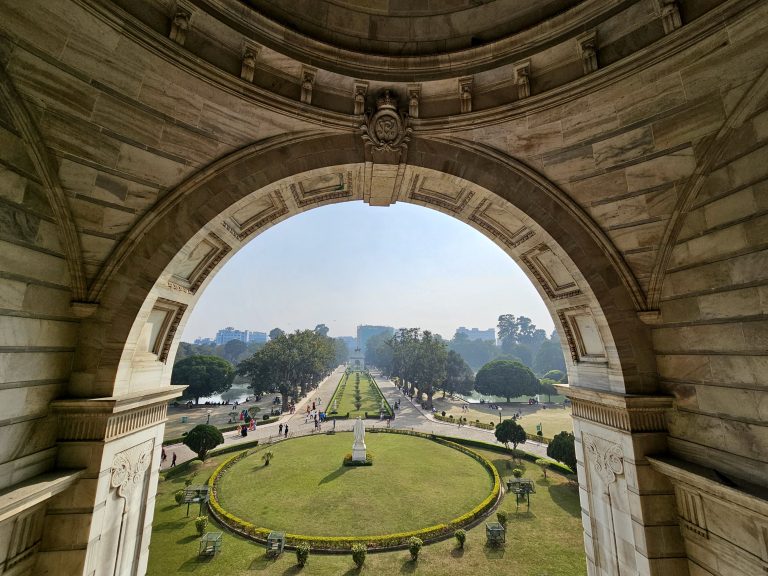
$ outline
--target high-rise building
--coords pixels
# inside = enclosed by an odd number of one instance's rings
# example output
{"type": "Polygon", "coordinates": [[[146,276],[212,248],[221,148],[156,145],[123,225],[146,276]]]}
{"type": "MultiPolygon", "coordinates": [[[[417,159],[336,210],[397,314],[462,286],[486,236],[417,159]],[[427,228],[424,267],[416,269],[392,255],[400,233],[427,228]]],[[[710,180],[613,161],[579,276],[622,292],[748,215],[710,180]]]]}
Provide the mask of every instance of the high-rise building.
{"type": "Polygon", "coordinates": [[[239,340],[246,343],[248,342],[248,331],[243,331],[235,329],[232,327],[227,327],[218,331],[215,339],[216,345],[222,345],[231,340],[239,340]]]}
{"type": "Polygon", "coordinates": [[[216,340],[209,338],[196,338],[193,343],[196,345],[207,345],[214,344],[216,340]]]}
{"type": "Polygon", "coordinates": [[[267,333],[263,332],[255,331],[248,331],[248,343],[267,343],[267,333]]]}
{"type": "Polygon", "coordinates": [[[365,349],[367,340],[373,336],[380,334],[385,334],[388,336],[394,335],[394,328],[390,326],[361,325],[357,327],[357,345],[363,352],[365,349]]]}
{"type": "Polygon", "coordinates": [[[469,340],[477,340],[496,341],[496,333],[494,328],[482,330],[475,328],[458,327],[455,334],[463,334],[467,336],[469,340]]]}

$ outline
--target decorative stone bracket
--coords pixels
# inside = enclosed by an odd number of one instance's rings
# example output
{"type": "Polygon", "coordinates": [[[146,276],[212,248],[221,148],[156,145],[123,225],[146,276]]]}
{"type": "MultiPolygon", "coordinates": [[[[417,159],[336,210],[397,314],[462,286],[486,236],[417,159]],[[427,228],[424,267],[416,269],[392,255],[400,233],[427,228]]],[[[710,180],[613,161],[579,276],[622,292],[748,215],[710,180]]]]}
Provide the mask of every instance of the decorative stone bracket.
{"type": "Polygon", "coordinates": [[[388,206],[395,202],[402,186],[407,160],[408,146],[412,133],[408,117],[398,110],[396,95],[386,89],[376,100],[377,108],[375,113],[366,115],[364,123],[360,127],[365,147],[365,159],[363,200],[373,206],[388,206]]]}
{"type": "Polygon", "coordinates": [[[572,402],[573,408],[572,413],[574,417],[580,418],[629,433],[644,432],[667,432],[666,413],[673,406],[673,396],[655,396],[625,395],[598,391],[562,385],[555,385],[559,392],[569,398],[572,402]]]}
{"type": "Polygon", "coordinates": [[[118,496],[125,500],[125,511],[130,508],[132,498],[136,488],[142,484],[145,472],[150,466],[154,444],[154,440],[149,440],[143,443],[115,455],[112,463],[110,484],[112,488],[117,488],[118,496]]]}
{"type": "Polygon", "coordinates": [[[58,441],[110,441],[140,430],[165,422],[167,415],[167,402],[180,396],[185,386],[172,386],[129,396],[94,399],[79,399],[57,400],[51,403],[51,408],[58,420],[58,441]]]}

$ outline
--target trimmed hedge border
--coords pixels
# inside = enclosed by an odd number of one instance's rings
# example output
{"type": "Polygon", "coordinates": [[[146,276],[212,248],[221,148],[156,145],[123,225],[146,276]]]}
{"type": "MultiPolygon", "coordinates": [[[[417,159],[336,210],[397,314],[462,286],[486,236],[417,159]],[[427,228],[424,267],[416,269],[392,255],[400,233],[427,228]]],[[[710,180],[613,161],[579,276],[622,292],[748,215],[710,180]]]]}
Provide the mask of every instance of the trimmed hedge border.
{"type": "MultiPolygon", "coordinates": [[[[366,374],[372,384],[378,392],[380,400],[383,400],[387,408],[389,417],[394,417],[394,410],[384,395],[375,379],[369,372],[361,371],[366,374]]],[[[330,409],[333,405],[334,400],[336,399],[340,392],[343,393],[345,387],[349,376],[352,372],[345,372],[337,385],[331,398],[326,407],[330,409]]],[[[345,414],[332,414],[326,411],[326,420],[341,420],[350,418],[350,410],[345,414]]],[[[380,416],[378,411],[369,413],[365,410],[364,415],[364,419],[370,419],[379,420],[380,416]]]]}
{"type": "MultiPolygon", "coordinates": [[[[439,435],[434,436],[459,444],[475,447],[509,455],[514,455],[514,449],[509,449],[503,446],[488,443],[476,440],[439,435]]],[[[562,463],[547,457],[546,459],[551,462],[550,469],[567,476],[577,474],[568,467],[562,463]]],[[[525,459],[535,463],[535,461],[542,458],[541,456],[527,452],[518,448],[517,450],[525,459]]]]}
{"type": "MultiPolygon", "coordinates": [[[[341,553],[348,553],[354,544],[364,544],[371,551],[380,551],[407,548],[408,539],[415,536],[427,543],[453,537],[455,530],[472,524],[482,519],[496,506],[502,494],[500,477],[494,465],[481,455],[468,448],[450,440],[433,435],[410,431],[393,429],[372,429],[366,431],[370,433],[384,433],[410,435],[430,440],[457,450],[475,459],[491,474],[493,481],[491,493],[478,505],[468,512],[444,524],[440,524],[413,531],[371,536],[361,536],[331,537],[289,534],[285,535],[287,547],[292,548],[303,542],[308,542],[314,552],[341,553]]],[[[237,534],[260,543],[265,544],[271,529],[261,527],[239,518],[223,509],[218,500],[218,482],[222,474],[238,461],[247,455],[246,450],[221,463],[208,480],[210,491],[209,510],[218,522],[237,534]]]]}

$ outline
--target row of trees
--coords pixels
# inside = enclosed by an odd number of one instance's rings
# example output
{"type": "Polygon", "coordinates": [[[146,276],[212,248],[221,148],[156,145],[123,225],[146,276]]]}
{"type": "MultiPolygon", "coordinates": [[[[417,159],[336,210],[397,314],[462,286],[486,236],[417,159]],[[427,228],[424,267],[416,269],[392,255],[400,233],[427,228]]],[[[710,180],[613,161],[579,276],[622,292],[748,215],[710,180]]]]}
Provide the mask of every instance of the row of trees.
{"type": "Polygon", "coordinates": [[[313,330],[303,330],[289,334],[283,333],[270,340],[251,357],[240,362],[236,372],[246,378],[255,394],[273,391],[279,392],[282,398],[282,409],[287,411],[291,397],[297,399],[310,391],[338,365],[337,356],[337,346],[334,340],[313,330]]]}
{"type": "Polygon", "coordinates": [[[398,377],[409,393],[417,392],[426,396],[427,405],[431,408],[434,395],[438,390],[448,394],[459,393],[468,393],[473,389],[474,383],[473,373],[470,367],[458,353],[449,349],[446,342],[439,336],[429,331],[422,331],[417,328],[399,329],[391,338],[382,334],[371,337],[367,342],[365,356],[366,364],[376,366],[389,377],[398,377]]]}

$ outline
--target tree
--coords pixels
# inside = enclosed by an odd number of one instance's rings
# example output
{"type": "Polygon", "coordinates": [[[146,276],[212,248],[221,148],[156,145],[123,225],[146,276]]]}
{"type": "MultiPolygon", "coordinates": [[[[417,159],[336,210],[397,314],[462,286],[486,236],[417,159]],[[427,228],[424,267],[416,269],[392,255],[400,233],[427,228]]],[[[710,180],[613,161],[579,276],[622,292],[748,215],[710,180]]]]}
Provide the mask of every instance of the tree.
{"type": "Polygon", "coordinates": [[[336,364],[336,348],[332,339],[320,335],[310,330],[302,330],[289,335],[283,334],[271,340],[253,355],[239,364],[237,370],[239,374],[249,379],[251,388],[258,394],[276,389],[282,395],[282,410],[287,412],[290,398],[305,394],[319,383],[321,379],[329,373],[336,364]]]}
{"type": "Polygon", "coordinates": [[[433,403],[433,395],[446,377],[446,365],[447,349],[444,341],[437,335],[425,330],[416,344],[415,361],[413,371],[413,376],[418,388],[419,394],[424,393],[427,397],[427,408],[431,410],[433,403]]]}
{"type": "Polygon", "coordinates": [[[270,340],[274,340],[281,336],[285,334],[285,332],[281,329],[276,327],[269,332],[269,336],[270,340]]]}
{"type": "Polygon", "coordinates": [[[206,424],[201,424],[194,427],[184,438],[183,443],[188,447],[195,452],[200,460],[205,460],[208,451],[223,443],[224,439],[222,433],[214,426],[206,424]]]}
{"type": "Polygon", "coordinates": [[[236,365],[239,356],[247,351],[248,347],[246,343],[240,340],[235,339],[227,341],[224,345],[224,358],[236,365]]]}
{"type": "Polygon", "coordinates": [[[525,366],[518,362],[506,360],[495,360],[482,367],[475,378],[475,389],[482,394],[505,397],[508,403],[511,398],[526,395],[535,395],[538,391],[538,381],[533,373],[525,366]]]}
{"type": "Polygon", "coordinates": [[[475,339],[471,341],[465,333],[457,333],[454,337],[448,344],[449,348],[459,354],[473,370],[478,370],[485,364],[499,356],[500,350],[493,341],[475,339]]]}
{"type": "Polygon", "coordinates": [[[546,378],[546,372],[553,370],[566,371],[565,361],[559,339],[557,340],[548,340],[542,343],[535,355],[532,366],[533,370],[538,374],[544,374],[546,378]]]}
{"type": "Polygon", "coordinates": [[[314,332],[322,336],[323,336],[327,337],[329,332],[329,328],[324,324],[319,324],[315,326],[314,332]]]}
{"type": "Polygon", "coordinates": [[[572,471],[576,472],[575,438],[573,433],[563,431],[554,436],[547,448],[547,456],[553,459],[561,462],[567,465],[572,471]]]}
{"type": "Polygon", "coordinates": [[[230,388],[235,375],[235,370],[231,363],[215,356],[191,356],[175,364],[172,372],[171,383],[178,385],[187,385],[188,387],[182,395],[187,398],[194,398],[197,405],[200,398],[224,392],[230,388]]]}
{"type": "Polygon", "coordinates": [[[543,375],[543,378],[551,380],[554,382],[559,383],[567,380],[564,371],[558,370],[550,370],[543,375]]]}
{"type": "Polygon", "coordinates": [[[543,378],[539,380],[540,384],[540,394],[546,394],[548,397],[548,402],[551,402],[551,395],[557,395],[557,390],[554,385],[555,381],[547,378],[543,378]]]}
{"type": "Polygon", "coordinates": [[[446,360],[446,376],[440,386],[443,391],[444,395],[447,393],[452,395],[456,393],[463,394],[468,394],[474,389],[474,380],[472,370],[465,360],[454,350],[448,350],[446,360]]]}
{"type": "Polygon", "coordinates": [[[507,419],[496,426],[494,433],[497,440],[502,443],[508,448],[509,443],[513,443],[513,449],[516,450],[518,444],[525,443],[527,438],[526,434],[523,428],[512,419],[507,419]]]}
{"type": "Polygon", "coordinates": [[[335,364],[338,365],[342,364],[347,361],[349,352],[346,344],[343,339],[339,338],[334,339],[335,360],[335,364]]]}

